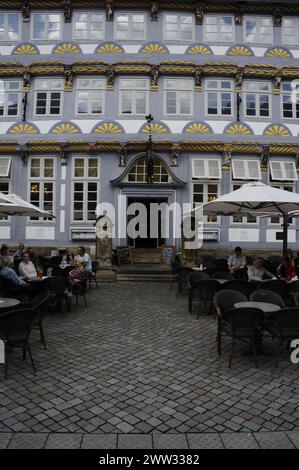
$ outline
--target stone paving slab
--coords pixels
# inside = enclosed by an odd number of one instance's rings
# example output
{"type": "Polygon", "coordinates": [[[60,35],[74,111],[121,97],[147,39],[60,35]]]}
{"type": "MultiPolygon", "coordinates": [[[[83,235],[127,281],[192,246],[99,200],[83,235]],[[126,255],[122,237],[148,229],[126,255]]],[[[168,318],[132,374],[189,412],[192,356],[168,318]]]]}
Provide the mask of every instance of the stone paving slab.
{"type": "MultiPolygon", "coordinates": [[[[254,436],[250,433],[229,433],[225,432],[221,434],[221,438],[225,448],[228,449],[258,449],[259,447],[258,443],[254,436]]],[[[275,435],[272,439],[273,440],[275,440],[275,435]]],[[[269,440],[272,441],[270,436],[269,440]]]]}
{"type": "Polygon", "coordinates": [[[186,436],[183,434],[154,434],[153,437],[153,445],[154,449],[188,449],[188,444],[186,436]]]}
{"type": "Polygon", "coordinates": [[[51,433],[48,437],[45,447],[47,449],[80,449],[81,447],[82,440],[83,436],[82,434],[60,433],[51,433]]]}
{"type": "Polygon", "coordinates": [[[292,442],[289,438],[286,433],[281,432],[271,433],[261,432],[255,434],[255,437],[261,449],[294,449],[295,447],[292,442]]]}
{"type": "Polygon", "coordinates": [[[16,433],[13,437],[8,446],[8,449],[40,449],[44,448],[46,442],[48,437],[48,435],[44,433],[16,433]]]}
{"type": "MultiPolygon", "coordinates": [[[[269,356],[259,356],[259,369],[255,368],[251,357],[242,355],[245,345],[237,344],[231,370],[227,367],[231,343],[227,337],[223,339],[223,353],[219,358],[216,351],[216,322],[212,316],[200,314],[199,318],[188,313],[187,296],[175,297],[175,290],[170,291],[167,283],[131,283],[101,284],[98,289],[92,287],[88,293],[88,308],[73,307],[72,312],[50,312],[43,321],[48,350],[43,350],[37,330],[32,332],[30,342],[38,373],[33,375],[28,359],[23,362],[21,351],[17,348],[11,353],[8,380],[2,380],[3,368],[0,364],[0,433],[72,433],[85,435],[83,441],[88,446],[87,434],[188,434],[232,433],[253,434],[263,432],[299,432],[299,385],[298,366],[291,364],[287,355],[281,358],[278,368],[274,368],[274,359],[269,356]]],[[[265,340],[265,349],[271,351],[273,344],[271,338],[265,340]]],[[[208,437],[204,445],[213,445],[213,437],[208,437]]],[[[7,441],[7,437],[2,437],[1,445],[7,441]]],[[[295,441],[287,437],[287,442],[295,441]]]]}
{"type": "Polygon", "coordinates": [[[13,436],[13,434],[11,433],[0,433],[0,449],[6,449],[13,436]]]}
{"type": "Polygon", "coordinates": [[[81,449],[116,449],[117,447],[117,434],[85,434],[83,437],[81,449]]]}
{"type": "Polygon", "coordinates": [[[196,434],[187,434],[187,438],[190,449],[217,449],[224,448],[220,435],[216,433],[200,433],[196,434]]]}
{"type": "Polygon", "coordinates": [[[153,442],[152,435],[144,434],[122,434],[118,435],[118,441],[117,448],[120,449],[152,449],[153,447],[153,442]]]}

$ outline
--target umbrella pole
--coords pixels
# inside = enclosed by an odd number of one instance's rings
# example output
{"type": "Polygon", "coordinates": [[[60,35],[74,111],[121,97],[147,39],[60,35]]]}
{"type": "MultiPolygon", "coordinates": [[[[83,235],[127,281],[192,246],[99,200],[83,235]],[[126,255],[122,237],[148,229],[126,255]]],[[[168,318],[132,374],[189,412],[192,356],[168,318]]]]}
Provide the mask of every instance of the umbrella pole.
{"type": "Polygon", "coordinates": [[[283,256],[287,256],[288,244],[288,222],[289,218],[288,214],[284,214],[283,217],[283,256]]]}

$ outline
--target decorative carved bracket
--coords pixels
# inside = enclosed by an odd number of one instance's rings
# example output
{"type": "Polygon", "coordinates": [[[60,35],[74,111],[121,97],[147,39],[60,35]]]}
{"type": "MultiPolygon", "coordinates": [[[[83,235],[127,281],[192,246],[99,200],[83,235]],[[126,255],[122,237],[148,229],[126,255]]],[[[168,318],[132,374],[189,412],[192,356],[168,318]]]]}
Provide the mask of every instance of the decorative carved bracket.
{"type": "Polygon", "coordinates": [[[273,12],[274,18],[274,25],[280,27],[281,27],[282,23],[283,13],[283,9],[282,7],[278,7],[274,9],[274,14],[273,12]]]}
{"type": "Polygon", "coordinates": [[[274,80],[273,94],[280,94],[281,90],[282,73],[280,72],[278,72],[275,77],[274,80]]]}
{"type": "Polygon", "coordinates": [[[237,71],[235,75],[235,90],[236,92],[240,92],[241,90],[244,74],[244,67],[238,67],[237,71]]]}
{"type": "Polygon", "coordinates": [[[72,65],[65,65],[64,68],[64,78],[65,80],[64,85],[64,89],[67,93],[68,92],[72,91],[73,87],[73,79],[74,75],[73,72],[72,65]]]}
{"type": "Polygon", "coordinates": [[[29,0],[23,0],[21,9],[23,22],[29,22],[30,20],[30,7],[29,0]]]}
{"type": "Polygon", "coordinates": [[[114,15],[114,4],[113,0],[106,0],[106,20],[109,21],[113,21],[114,15]]]}
{"type": "Polygon", "coordinates": [[[23,85],[22,90],[24,93],[28,93],[30,90],[31,77],[31,73],[30,66],[24,66],[23,71],[23,85]]]}
{"type": "Polygon", "coordinates": [[[106,69],[107,85],[107,90],[111,91],[114,90],[115,73],[115,69],[113,65],[108,65],[106,69]]]}
{"type": "Polygon", "coordinates": [[[244,9],[242,5],[237,5],[235,9],[235,24],[238,25],[242,25],[243,23],[243,21],[244,9]]]}
{"type": "Polygon", "coordinates": [[[69,155],[69,151],[67,149],[68,144],[65,142],[64,142],[60,144],[61,148],[60,152],[61,160],[61,165],[63,166],[67,166],[68,162],[69,155]]]}
{"type": "Polygon", "coordinates": [[[270,150],[270,145],[263,145],[261,149],[261,168],[267,168],[268,156],[269,158],[270,150]]]}
{"type": "Polygon", "coordinates": [[[157,91],[158,89],[159,68],[159,65],[153,64],[150,69],[150,79],[151,83],[150,88],[152,91],[157,91]]]}
{"type": "Polygon", "coordinates": [[[152,1],[150,4],[150,13],[151,21],[158,21],[159,1],[152,1]]]}
{"type": "Polygon", "coordinates": [[[179,165],[179,160],[181,149],[181,147],[179,143],[173,143],[172,145],[170,157],[170,166],[173,167],[178,167],[179,165]]]}
{"type": "Polygon", "coordinates": [[[98,153],[98,148],[96,143],[89,143],[88,148],[88,152],[92,154],[94,154],[98,153]]]}
{"type": "Polygon", "coordinates": [[[119,167],[125,167],[127,163],[127,144],[119,144],[118,150],[119,156],[119,167]]]}
{"type": "Polygon", "coordinates": [[[63,1],[64,11],[64,15],[65,23],[70,23],[72,19],[72,0],[65,0],[63,1]]]}
{"type": "Polygon", "coordinates": [[[194,70],[194,81],[195,91],[202,91],[202,79],[204,74],[204,70],[202,66],[196,66],[194,70]]]}
{"type": "Polygon", "coordinates": [[[222,168],[228,170],[230,169],[231,164],[232,152],[233,148],[231,144],[223,144],[223,161],[222,168]]]}
{"type": "Polygon", "coordinates": [[[23,145],[19,145],[17,149],[19,152],[21,158],[24,165],[27,165],[29,156],[29,151],[28,144],[21,144],[23,145]]]}
{"type": "Polygon", "coordinates": [[[204,20],[204,2],[200,1],[197,1],[196,4],[195,14],[196,22],[197,25],[202,25],[204,20]]]}

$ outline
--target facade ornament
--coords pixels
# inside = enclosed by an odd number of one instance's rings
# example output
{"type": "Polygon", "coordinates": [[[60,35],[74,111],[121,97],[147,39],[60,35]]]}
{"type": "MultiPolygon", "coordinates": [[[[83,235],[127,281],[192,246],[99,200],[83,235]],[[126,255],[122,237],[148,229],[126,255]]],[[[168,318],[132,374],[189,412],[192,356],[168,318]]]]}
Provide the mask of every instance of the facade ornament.
{"type": "Polygon", "coordinates": [[[29,155],[29,147],[27,142],[26,144],[18,145],[18,150],[20,154],[20,156],[22,160],[23,164],[27,166],[29,155]]]}
{"type": "Polygon", "coordinates": [[[267,164],[270,151],[270,145],[263,145],[261,151],[261,167],[263,168],[267,167],[267,164]]]}
{"type": "Polygon", "coordinates": [[[64,11],[64,15],[65,23],[70,23],[72,19],[72,0],[65,0],[63,1],[64,11]]]}
{"type": "Polygon", "coordinates": [[[110,91],[114,89],[115,74],[115,70],[113,65],[108,65],[106,70],[107,82],[107,90],[111,90],[110,91]]]}
{"type": "Polygon", "coordinates": [[[151,91],[157,91],[158,89],[158,85],[159,69],[159,65],[153,64],[150,69],[151,91]]]}
{"type": "Polygon", "coordinates": [[[127,162],[127,144],[119,144],[118,150],[119,154],[119,167],[125,167],[127,162]]]}
{"type": "Polygon", "coordinates": [[[276,75],[274,79],[274,83],[273,94],[280,94],[281,89],[282,73],[280,70],[276,75]]]}
{"type": "Polygon", "coordinates": [[[67,149],[67,145],[69,145],[65,142],[62,142],[60,145],[61,151],[60,149],[61,165],[63,166],[67,166],[68,162],[69,152],[67,149]]]}
{"type": "Polygon", "coordinates": [[[65,78],[64,86],[64,90],[67,91],[72,91],[73,85],[73,72],[72,65],[65,65],[64,68],[64,80],[65,78]]]}
{"type": "Polygon", "coordinates": [[[93,154],[97,153],[98,149],[96,143],[89,143],[88,146],[88,152],[93,154]]]}
{"type": "Polygon", "coordinates": [[[22,10],[22,16],[23,22],[29,22],[30,20],[30,7],[29,0],[23,0],[22,3],[21,12],[22,10]]]}
{"type": "Polygon", "coordinates": [[[106,0],[106,20],[109,21],[113,21],[114,11],[114,9],[113,0],[106,0]]]}
{"type": "Polygon", "coordinates": [[[173,167],[178,167],[179,165],[179,159],[181,148],[179,143],[173,143],[172,145],[170,159],[170,166],[173,167]]]}
{"type": "Polygon", "coordinates": [[[194,79],[195,91],[201,91],[202,89],[202,80],[204,72],[204,70],[203,66],[196,66],[194,70],[194,79]]]}
{"type": "Polygon", "coordinates": [[[244,67],[238,67],[237,70],[235,77],[235,91],[240,93],[241,89],[244,76],[244,67]]]}
{"type": "Polygon", "coordinates": [[[242,25],[243,23],[244,8],[240,5],[237,5],[235,9],[235,24],[238,25],[242,25]]]}
{"type": "Polygon", "coordinates": [[[282,25],[283,11],[282,7],[278,7],[274,9],[274,25],[280,27],[282,25]]]}
{"type": "Polygon", "coordinates": [[[158,21],[158,15],[159,5],[158,1],[152,1],[150,5],[150,13],[151,21],[158,21]]]}
{"type": "Polygon", "coordinates": [[[223,165],[222,165],[224,169],[230,169],[232,154],[232,145],[230,144],[224,144],[223,147],[223,165]]]}
{"type": "Polygon", "coordinates": [[[196,8],[195,12],[196,22],[197,25],[201,25],[203,24],[204,16],[204,6],[203,2],[196,1],[196,8]]]}

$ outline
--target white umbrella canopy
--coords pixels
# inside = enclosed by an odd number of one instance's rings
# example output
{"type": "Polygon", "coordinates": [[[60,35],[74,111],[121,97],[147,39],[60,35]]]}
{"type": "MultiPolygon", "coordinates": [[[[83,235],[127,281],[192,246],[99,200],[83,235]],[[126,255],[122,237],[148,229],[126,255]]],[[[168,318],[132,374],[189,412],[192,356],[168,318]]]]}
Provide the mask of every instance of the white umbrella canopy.
{"type": "Polygon", "coordinates": [[[49,212],[45,211],[26,201],[19,196],[14,194],[4,195],[7,201],[2,201],[2,193],[0,193],[0,215],[6,215],[10,216],[14,215],[23,216],[39,217],[48,218],[54,218],[55,216],[49,212]]]}
{"type": "Polygon", "coordinates": [[[264,184],[260,182],[252,182],[241,186],[240,188],[230,193],[223,195],[218,198],[203,205],[204,206],[198,208],[202,210],[204,215],[253,215],[259,216],[283,215],[283,252],[285,256],[287,252],[288,235],[287,231],[289,218],[294,212],[299,211],[299,194],[275,188],[264,184]]]}

